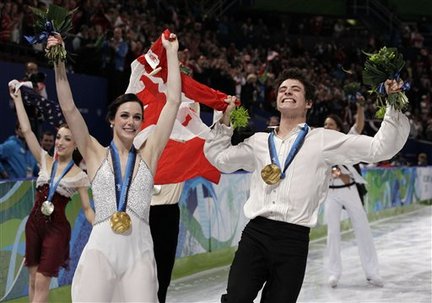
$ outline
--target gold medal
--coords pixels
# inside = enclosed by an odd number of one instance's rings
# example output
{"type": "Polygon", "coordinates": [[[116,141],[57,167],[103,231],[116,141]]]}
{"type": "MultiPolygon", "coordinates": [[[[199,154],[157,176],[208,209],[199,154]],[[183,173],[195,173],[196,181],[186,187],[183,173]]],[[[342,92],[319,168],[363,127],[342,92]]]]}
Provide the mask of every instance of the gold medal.
{"type": "Polygon", "coordinates": [[[118,211],[112,215],[110,219],[111,227],[114,232],[119,234],[124,233],[130,229],[131,225],[131,219],[129,215],[125,212],[118,211]]]}
{"type": "Polygon", "coordinates": [[[281,169],[276,165],[272,163],[265,166],[261,171],[261,176],[265,183],[272,185],[276,184],[280,181],[281,177],[281,169]]]}
{"type": "Polygon", "coordinates": [[[41,211],[44,215],[48,216],[52,214],[54,210],[54,206],[53,203],[47,200],[43,202],[41,207],[41,211]]]}

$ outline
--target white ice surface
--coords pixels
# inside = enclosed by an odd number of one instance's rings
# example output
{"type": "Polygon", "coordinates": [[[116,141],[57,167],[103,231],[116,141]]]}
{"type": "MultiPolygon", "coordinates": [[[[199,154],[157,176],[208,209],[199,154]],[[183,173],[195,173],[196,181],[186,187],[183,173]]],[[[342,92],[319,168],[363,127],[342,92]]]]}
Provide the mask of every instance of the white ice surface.
{"type": "MultiPolygon", "coordinates": [[[[384,288],[378,288],[367,284],[360,262],[353,232],[344,233],[342,237],[342,252],[343,272],[337,288],[333,289],[327,285],[328,276],[325,267],[325,238],[311,242],[306,273],[302,289],[297,302],[325,302],[340,303],[352,302],[427,303],[432,303],[432,206],[428,206],[414,212],[372,223],[371,227],[379,259],[381,275],[384,281],[384,288]]],[[[225,291],[229,267],[222,267],[173,281],[168,291],[167,303],[181,302],[186,303],[213,303],[220,302],[220,297],[225,291]]],[[[258,297],[254,302],[260,302],[258,297]]]]}

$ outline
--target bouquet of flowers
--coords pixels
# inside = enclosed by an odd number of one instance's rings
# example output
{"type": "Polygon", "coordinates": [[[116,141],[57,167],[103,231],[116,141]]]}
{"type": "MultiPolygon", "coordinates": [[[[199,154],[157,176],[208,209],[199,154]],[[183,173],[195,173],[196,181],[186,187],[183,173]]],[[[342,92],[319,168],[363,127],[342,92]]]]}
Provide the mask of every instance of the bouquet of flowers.
{"type": "Polygon", "coordinates": [[[248,124],[250,117],[248,112],[247,109],[242,106],[240,106],[236,108],[230,113],[230,122],[234,130],[242,127],[246,127],[248,124]]]}
{"type": "MultiPolygon", "coordinates": [[[[59,6],[52,4],[50,4],[47,10],[43,10],[33,7],[30,8],[36,17],[36,21],[34,25],[36,34],[35,36],[25,36],[25,38],[30,44],[45,43],[49,36],[58,33],[64,38],[72,28],[72,17],[78,8],[71,11],[59,6]]],[[[67,53],[65,49],[62,45],[56,45],[45,51],[46,52],[45,56],[49,59],[50,62],[58,63],[60,61],[66,61],[67,53]]]]}
{"type": "Polygon", "coordinates": [[[410,88],[408,81],[404,83],[401,92],[391,94],[386,97],[386,93],[384,83],[387,79],[394,79],[398,80],[400,72],[405,64],[403,57],[395,48],[382,47],[377,53],[366,53],[364,52],[367,57],[362,75],[364,84],[372,85],[372,88],[369,92],[377,95],[377,104],[378,110],[375,117],[383,118],[385,113],[385,98],[388,104],[392,105],[397,110],[404,110],[408,104],[408,100],[404,92],[410,88]]]}

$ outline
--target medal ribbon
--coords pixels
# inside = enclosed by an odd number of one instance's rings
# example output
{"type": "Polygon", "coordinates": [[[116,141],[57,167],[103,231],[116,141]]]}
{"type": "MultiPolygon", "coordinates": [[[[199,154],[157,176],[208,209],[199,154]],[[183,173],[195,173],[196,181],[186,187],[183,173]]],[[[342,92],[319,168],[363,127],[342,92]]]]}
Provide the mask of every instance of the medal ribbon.
{"type": "MultiPolygon", "coordinates": [[[[307,134],[309,130],[309,126],[305,123],[301,129],[294,142],[289,152],[285,161],[284,167],[281,174],[281,179],[284,179],[286,170],[289,166],[293,160],[295,156],[301,147],[307,134]]],[[[276,165],[281,168],[278,157],[276,151],[274,140],[274,131],[268,136],[268,145],[271,159],[272,163],[276,165]]]]}
{"type": "Polygon", "coordinates": [[[132,177],[135,164],[136,156],[136,151],[132,144],[132,146],[129,152],[124,176],[122,179],[121,171],[121,167],[119,154],[116,146],[112,140],[110,146],[111,154],[114,171],[115,181],[115,188],[116,196],[117,210],[123,212],[126,210],[127,199],[127,195],[130,185],[132,177]]]}
{"type": "Polygon", "coordinates": [[[56,159],[53,163],[51,171],[49,187],[49,192],[47,200],[51,202],[55,192],[61,180],[70,170],[74,164],[74,161],[72,160],[67,164],[62,173],[58,179],[54,184],[54,179],[56,174],[58,165],[58,161],[56,159]]]}

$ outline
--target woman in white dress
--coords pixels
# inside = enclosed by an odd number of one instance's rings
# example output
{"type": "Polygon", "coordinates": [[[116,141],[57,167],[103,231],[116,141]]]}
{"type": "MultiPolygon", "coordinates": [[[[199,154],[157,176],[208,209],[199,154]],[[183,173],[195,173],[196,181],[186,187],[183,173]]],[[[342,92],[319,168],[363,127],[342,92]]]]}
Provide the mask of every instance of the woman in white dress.
{"type": "MultiPolygon", "coordinates": [[[[56,85],[60,106],[73,134],[77,139],[77,145],[86,163],[93,193],[96,211],[95,223],[88,242],[83,251],[72,282],[72,302],[157,302],[157,276],[148,218],[153,184],[153,178],[159,158],[170,136],[180,103],[181,81],[177,54],[178,41],[173,33],[167,37],[162,36],[162,42],[167,54],[168,69],[166,102],[154,131],[137,151],[133,146],[133,141],[140,129],[143,119],[143,105],[135,94],[123,94],[110,105],[107,118],[113,131],[113,139],[109,148],[105,147],[90,135],[84,120],[74,103],[63,62],[55,65],[56,85]]],[[[49,37],[47,48],[63,43],[61,37],[58,35],[49,37]]]]}

